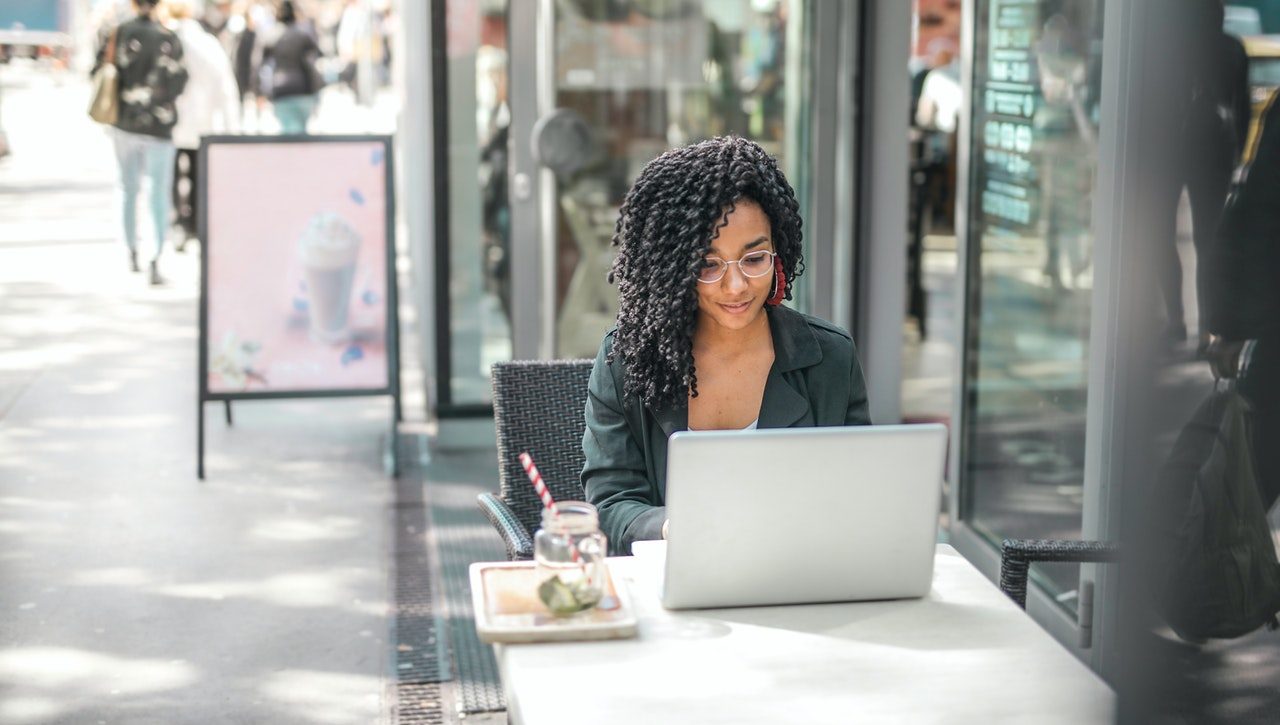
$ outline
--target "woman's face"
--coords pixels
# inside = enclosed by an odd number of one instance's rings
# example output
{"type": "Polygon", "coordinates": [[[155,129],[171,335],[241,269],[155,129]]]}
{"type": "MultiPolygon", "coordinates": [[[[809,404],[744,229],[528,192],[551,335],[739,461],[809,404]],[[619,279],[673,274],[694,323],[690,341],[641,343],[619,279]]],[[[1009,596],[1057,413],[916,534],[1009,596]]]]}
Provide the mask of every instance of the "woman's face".
{"type": "MultiPolygon", "coordinates": [[[[769,272],[758,277],[744,275],[741,264],[729,264],[723,276],[717,281],[709,283],[697,281],[700,325],[713,325],[729,330],[741,330],[757,322],[771,293],[774,276],[772,258],[766,258],[769,272]]],[[[774,249],[769,218],[756,202],[744,199],[737,202],[707,254],[708,259],[716,258],[735,263],[752,252],[774,249]]]]}

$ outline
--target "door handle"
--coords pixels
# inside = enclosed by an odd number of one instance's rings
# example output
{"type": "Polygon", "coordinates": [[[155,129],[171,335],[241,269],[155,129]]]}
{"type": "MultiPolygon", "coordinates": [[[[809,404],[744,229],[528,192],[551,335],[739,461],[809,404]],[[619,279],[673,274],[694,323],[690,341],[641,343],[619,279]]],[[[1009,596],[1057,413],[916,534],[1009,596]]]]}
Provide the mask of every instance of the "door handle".
{"type": "Polygon", "coordinates": [[[1078,646],[1082,649],[1088,649],[1092,647],[1093,635],[1094,600],[1094,582],[1090,580],[1081,581],[1077,606],[1078,646]]]}

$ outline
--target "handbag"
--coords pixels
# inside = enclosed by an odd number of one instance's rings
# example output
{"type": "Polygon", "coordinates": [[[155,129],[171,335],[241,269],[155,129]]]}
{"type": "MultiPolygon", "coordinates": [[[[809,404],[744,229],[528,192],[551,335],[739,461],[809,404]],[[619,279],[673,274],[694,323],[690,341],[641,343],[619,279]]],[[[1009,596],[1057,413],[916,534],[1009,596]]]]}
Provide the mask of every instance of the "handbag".
{"type": "Polygon", "coordinates": [[[92,91],[89,114],[94,121],[112,126],[117,122],[119,114],[119,73],[115,62],[118,27],[112,34],[102,63],[92,74],[92,91]]]}
{"type": "Polygon", "coordinates": [[[1176,633],[1188,640],[1241,637],[1265,625],[1274,630],[1280,610],[1280,567],[1256,481],[1251,442],[1248,404],[1231,381],[1219,381],[1213,394],[1200,406],[1177,440],[1173,454],[1162,470],[1162,485],[1151,504],[1157,516],[1153,578],[1156,609],[1176,633]]]}

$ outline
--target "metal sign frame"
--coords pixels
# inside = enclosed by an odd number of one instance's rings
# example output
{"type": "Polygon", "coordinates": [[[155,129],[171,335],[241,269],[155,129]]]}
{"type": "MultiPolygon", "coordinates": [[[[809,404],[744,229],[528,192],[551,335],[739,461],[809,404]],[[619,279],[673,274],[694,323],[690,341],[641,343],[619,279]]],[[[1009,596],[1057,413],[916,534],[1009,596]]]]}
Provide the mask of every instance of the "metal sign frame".
{"type": "Polygon", "coordinates": [[[201,249],[199,320],[197,440],[197,478],[204,480],[205,427],[204,410],[206,402],[223,401],[227,426],[232,424],[231,401],[386,396],[392,397],[393,410],[387,454],[391,476],[399,473],[396,439],[397,424],[402,421],[399,338],[398,299],[395,234],[395,185],[392,136],[386,135],[262,136],[233,135],[216,135],[203,137],[198,151],[197,226],[201,249]],[[212,146],[259,144],[312,145],[337,143],[381,143],[384,148],[385,198],[385,282],[386,386],[373,388],[306,389],[232,393],[210,391],[208,383],[209,357],[209,298],[208,267],[210,248],[208,241],[209,208],[208,203],[208,160],[212,146]]]}

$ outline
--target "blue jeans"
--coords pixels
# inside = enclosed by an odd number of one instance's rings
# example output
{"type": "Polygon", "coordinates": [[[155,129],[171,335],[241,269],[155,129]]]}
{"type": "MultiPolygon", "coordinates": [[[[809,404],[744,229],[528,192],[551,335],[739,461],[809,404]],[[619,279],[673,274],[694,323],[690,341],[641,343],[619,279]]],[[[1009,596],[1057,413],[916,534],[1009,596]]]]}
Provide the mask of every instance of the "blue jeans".
{"type": "Polygon", "coordinates": [[[313,95],[289,96],[272,101],[274,113],[280,124],[282,134],[289,135],[305,134],[308,120],[314,112],[317,105],[317,97],[313,95]]]}
{"type": "Polygon", "coordinates": [[[113,137],[123,195],[123,222],[125,241],[129,249],[137,252],[137,203],[143,175],[149,179],[149,209],[155,229],[156,252],[153,258],[160,258],[170,220],[171,186],[176,149],[172,141],[151,136],[126,132],[115,127],[113,137]]]}

